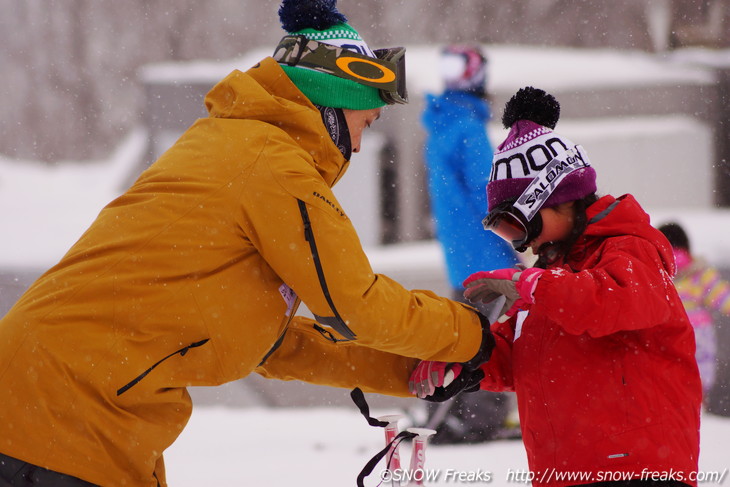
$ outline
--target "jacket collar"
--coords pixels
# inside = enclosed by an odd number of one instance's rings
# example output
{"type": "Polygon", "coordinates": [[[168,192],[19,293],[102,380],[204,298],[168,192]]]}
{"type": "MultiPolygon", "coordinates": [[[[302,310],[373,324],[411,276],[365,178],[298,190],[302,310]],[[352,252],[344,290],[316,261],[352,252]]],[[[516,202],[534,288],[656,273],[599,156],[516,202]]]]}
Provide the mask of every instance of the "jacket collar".
{"type": "Polygon", "coordinates": [[[206,96],[205,103],[211,117],[219,118],[256,120],[273,125],[282,129],[307,153],[311,156],[311,162],[329,186],[333,186],[346,170],[348,163],[331,139],[321,118],[320,112],[291,81],[277,63],[269,56],[244,73],[236,69],[215,86],[206,96]]]}
{"type": "Polygon", "coordinates": [[[632,195],[628,194],[615,198],[609,195],[602,197],[587,209],[586,214],[589,222],[583,234],[573,247],[567,260],[573,264],[581,261],[595,249],[604,239],[612,237],[633,236],[649,241],[656,248],[663,263],[664,268],[670,275],[674,275],[675,271],[674,257],[670,246],[659,230],[650,225],[650,218],[632,195]]]}

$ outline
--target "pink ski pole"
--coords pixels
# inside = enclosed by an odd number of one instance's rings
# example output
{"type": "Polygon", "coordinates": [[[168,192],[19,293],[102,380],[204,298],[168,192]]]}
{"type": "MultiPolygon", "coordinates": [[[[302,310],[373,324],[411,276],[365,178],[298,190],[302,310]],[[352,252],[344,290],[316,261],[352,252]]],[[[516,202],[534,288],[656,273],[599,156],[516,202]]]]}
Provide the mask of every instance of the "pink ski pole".
{"type": "MultiPolygon", "coordinates": [[[[386,468],[392,473],[401,469],[400,455],[398,449],[399,445],[398,442],[392,443],[399,431],[398,428],[398,421],[403,418],[403,415],[395,414],[377,417],[377,419],[389,423],[385,428],[385,445],[391,445],[386,457],[386,468]]],[[[391,475],[391,485],[394,487],[400,487],[400,482],[397,476],[391,475]]]]}
{"type": "Polygon", "coordinates": [[[411,482],[407,485],[412,486],[423,486],[424,482],[425,472],[424,468],[425,464],[425,452],[428,441],[428,437],[436,433],[434,429],[420,428],[408,428],[407,431],[417,435],[412,442],[412,447],[410,469],[411,482]]]}

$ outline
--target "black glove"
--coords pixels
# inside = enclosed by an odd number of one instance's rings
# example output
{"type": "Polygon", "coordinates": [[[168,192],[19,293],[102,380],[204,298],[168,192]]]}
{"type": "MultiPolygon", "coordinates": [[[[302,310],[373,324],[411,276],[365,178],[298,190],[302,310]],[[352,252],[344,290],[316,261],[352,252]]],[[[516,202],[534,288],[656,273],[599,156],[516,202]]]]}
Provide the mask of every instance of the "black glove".
{"type": "Polygon", "coordinates": [[[466,368],[462,368],[461,372],[449,385],[436,387],[434,393],[431,395],[423,397],[424,400],[431,402],[443,402],[463,392],[475,392],[479,390],[480,383],[485,376],[484,371],[480,368],[472,370],[466,368]]]}
{"type": "Polygon", "coordinates": [[[495,340],[490,328],[490,324],[487,318],[480,313],[477,313],[481,322],[482,332],[482,339],[480,347],[475,355],[468,361],[460,364],[463,368],[456,378],[449,385],[436,387],[433,394],[422,398],[431,402],[443,402],[463,392],[474,392],[479,390],[479,385],[485,374],[479,367],[488,361],[495,346],[495,340]]]}
{"type": "Polygon", "coordinates": [[[464,369],[474,370],[488,361],[495,346],[495,340],[490,328],[490,324],[487,318],[480,313],[477,313],[481,322],[482,332],[482,339],[479,350],[477,352],[470,360],[461,364],[464,369]]]}
{"type": "Polygon", "coordinates": [[[472,392],[479,389],[479,384],[486,374],[479,367],[489,359],[496,342],[490,329],[488,320],[482,314],[478,313],[482,328],[482,339],[477,353],[469,361],[461,363],[451,363],[436,361],[421,361],[413,371],[409,379],[409,391],[419,398],[434,402],[442,402],[462,392],[472,392]],[[449,373],[455,377],[450,380],[449,373]]]}

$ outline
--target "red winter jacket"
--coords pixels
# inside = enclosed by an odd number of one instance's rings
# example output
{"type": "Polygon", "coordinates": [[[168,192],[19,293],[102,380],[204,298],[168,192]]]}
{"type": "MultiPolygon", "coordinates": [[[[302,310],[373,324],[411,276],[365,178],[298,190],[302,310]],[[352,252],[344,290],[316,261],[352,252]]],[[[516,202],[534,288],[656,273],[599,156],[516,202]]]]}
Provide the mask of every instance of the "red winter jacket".
{"type": "Polygon", "coordinates": [[[694,356],[695,346],[692,328],[671,280],[675,270],[671,247],[662,234],[650,225],[648,216],[631,195],[618,198],[605,196],[588,209],[589,225],[565,261],[549,268],[542,276],[535,291],[535,304],[503,324],[495,323],[492,329],[498,342],[491,360],[483,367],[487,375],[481,386],[484,390],[516,390],[524,442],[534,485],[571,485],[631,478],[677,480],[696,486],[694,476],[698,466],[701,384],[694,356]]]}

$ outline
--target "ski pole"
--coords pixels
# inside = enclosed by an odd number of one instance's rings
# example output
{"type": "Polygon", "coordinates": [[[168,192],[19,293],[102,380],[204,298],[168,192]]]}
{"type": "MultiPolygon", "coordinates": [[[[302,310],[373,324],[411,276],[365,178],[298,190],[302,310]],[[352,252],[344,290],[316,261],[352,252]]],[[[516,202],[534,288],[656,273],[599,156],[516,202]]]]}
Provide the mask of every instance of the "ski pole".
{"type": "MultiPolygon", "coordinates": [[[[403,415],[397,414],[379,416],[377,419],[388,423],[384,430],[385,432],[385,442],[386,446],[390,445],[390,448],[386,457],[386,468],[391,472],[397,471],[401,469],[400,455],[398,450],[399,442],[394,442],[395,438],[399,431],[398,428],[398,421],[403,418],[403,415]]],[[[400,482],[396,476],[391,475],[391,485],[394,487],[400,487],[400,482]]]]}
{"type": "Polygon", "coordinates": [[[424,482],[425,472],[424,468],[425,464],[425,452],[428,441],[428,437],[436,433],[436,430],[425,428],[408,428],[406,431],[417,434],[417,436],[413,438],[412,447],[410,469],[411,481],[407,486],[423,486],[424,482]]]}

